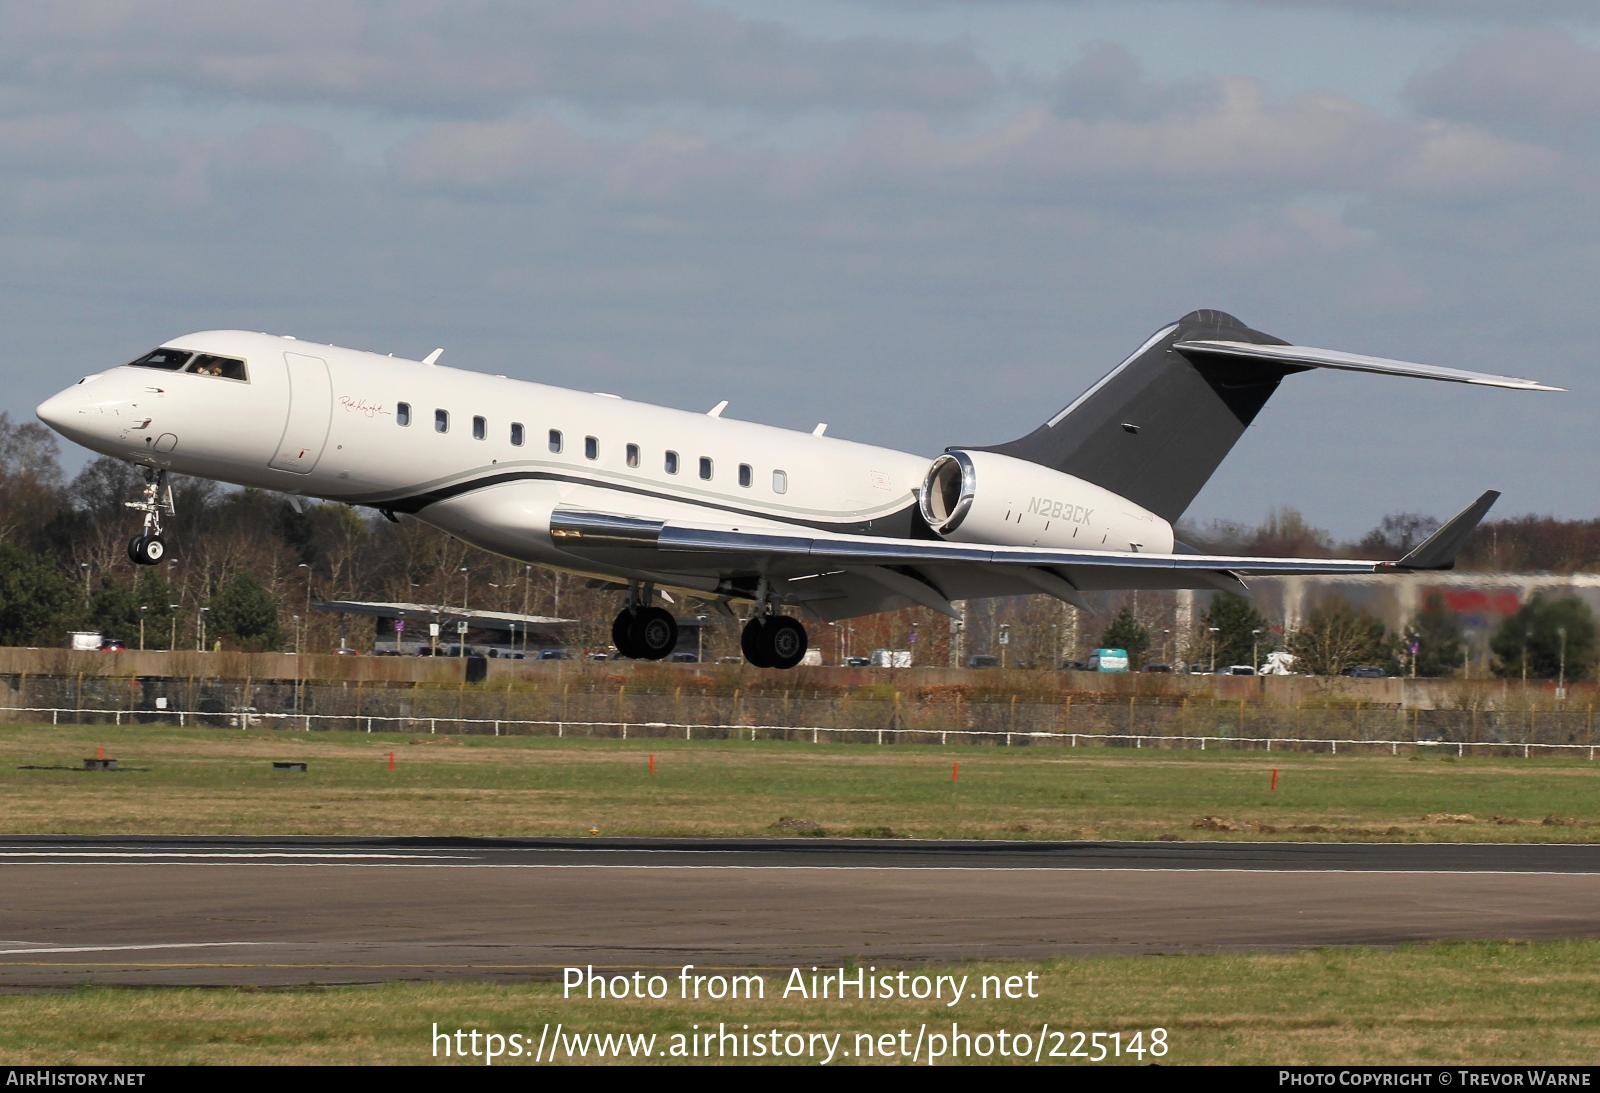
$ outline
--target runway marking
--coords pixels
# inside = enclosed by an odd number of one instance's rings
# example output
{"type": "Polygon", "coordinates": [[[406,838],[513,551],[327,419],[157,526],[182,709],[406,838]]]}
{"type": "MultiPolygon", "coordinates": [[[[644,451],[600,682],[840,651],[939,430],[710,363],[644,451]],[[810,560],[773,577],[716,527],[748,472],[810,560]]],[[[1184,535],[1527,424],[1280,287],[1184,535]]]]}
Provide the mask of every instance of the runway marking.
{"type": "Polygon", "coordinates": [[[1600,877],[1600,870],[1554,870],[1345,868],[1341,867],[1261,868],[1238,866],[1076,866],[844,865],[637,864],[559,863],[412,862],[272,861],[143,861],[127,862],[95,860],[91,861],[32,861],[12,863],[20,867],[128,867],[135,866],[279,868],[417,869],[542,870],[747,871],[876,872],[936,873],[945,872],[1004,873],[1154,873],[1327,875],[1450,876],[1517,876],[1600,877]]]}
{"type": "Polygon", "coordinates": [[[349,853],[338,850],[327,852],[252,851],[153,851],[131,850],[67,850],[57,851],[35,850],[11,850],[0,848],[0,862],[10,858],[97,858],[168,859],[200,858],[205,859],[250,859],[273,858],[300,859],[392,859],[403,860],[424,858],[467,859],[468,854],[401,853],[349,853]]]}
{"type": "Polygon", "coordinates": [[[0,950],[0,956],[15,955],[35,955],[146,950],[181,949],[227,947],[260,946],[286,944],[282,942],[233,941],[228,942],[172,943],[158,943],[93,946],[72,946],[0,950]]]}

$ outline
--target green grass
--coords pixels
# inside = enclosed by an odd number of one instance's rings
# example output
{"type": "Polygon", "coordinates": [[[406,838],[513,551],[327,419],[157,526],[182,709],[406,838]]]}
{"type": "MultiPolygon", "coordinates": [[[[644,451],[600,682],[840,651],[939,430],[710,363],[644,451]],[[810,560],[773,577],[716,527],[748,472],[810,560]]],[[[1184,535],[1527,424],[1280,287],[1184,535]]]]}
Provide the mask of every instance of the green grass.
{"type": "Polygon", "coordinates": [[[1600,838],[1600,764],[1574,759],[1336,756],[1322,754],[1038,747],[817,745],[782,741],[577,740],[208,729],[0,726],[0,830],[5,833],[394,834],[435,835],[793,835],[988,838],[1265,838],[1317,840],[1588,841],[1600,838]],[[131,771],[112,773],[18,769],[25,766],[77,766],[99,746],[131,771]],[[271,770],[272,759],[307,761],[309,774],[286,774],[271,770]],[[1279,769],[1278,789],[1269,790],[1272,769],[1279,769]]]}
{"type": "Polygon", "coordinates": [[[653,1032],[662,1038],[728,1023],[736,1029],[844,1033],[848,1049],[855,1033],[949,1031],[952,1020],[968,1033],[1037,1032],[1047,1021],[1053,1029],[1130,1033],[1165,1028],[1168,1054],[1123,1062],[1176,1064],[1591,1064],[1600,1050],[1600,942],[1559,942],[1534,944],[1478,943],[1220,956],[1104,957],[1006,965],[976,964],[929,970],[972,976],[1038,974],[1038,998],[1014,1001],[966,999],[954,1008],[918,1001],[782,999],[783,976],[770,978],[763,1001],[683,1001],[674,976],[663,1001],[563,999],[559,982],[500,985],[439,983],[272,991],[82,989],[0,997],[0,1062],[11,1064],[204,1064],[365,1063],[420,1064],[462,1061],[433,1056],[433,1027],[538,1037],[543,1024],[561,1022],[566,1032],[653,1032]]]}

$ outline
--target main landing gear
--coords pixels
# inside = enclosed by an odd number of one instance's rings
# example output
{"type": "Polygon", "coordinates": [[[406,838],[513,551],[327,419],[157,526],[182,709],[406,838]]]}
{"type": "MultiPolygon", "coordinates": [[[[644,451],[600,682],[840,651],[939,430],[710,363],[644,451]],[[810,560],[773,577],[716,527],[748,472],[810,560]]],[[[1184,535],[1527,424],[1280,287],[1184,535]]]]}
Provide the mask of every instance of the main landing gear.
{"type": "Polygon", "coordinates": [[[652,589],[646,586],[641,597],[636,588],[630,590],[629,605],[616,616],[612,626],[612,640],[619,653],[628,658],[656,661],[666,658],[676,645],[678,634],[677,623],[671,613],[663,608],[647,605],[652,589]]]}
{"type": "Polygon", "coordinates": [[[808,646],[808,638],[802,623],[789,616],[757,614],[747,622],[741,633],[741,647],[747,661],[758,668],[792,669],[802,661],[808,646]]]}
{"type": "Polygon", "coordinates": [[[785,669],[796,667],[803,658],[808,646],[807,634],[802,624],[792,617],[773,614],[769,583],[763,576],[757,585],[755,611],[741,632],[741,648],[747,661],[755,667],[785,669]]]}
{"type": "MultiPolygon", "coordinates": [[[[628,606],[618,613],[612,624],[612,641],[620,654],[628,658],[654,661],[666,658],[675,647],[678,636],[677,622],[668,610],[648,604],[653,595],[652,585],[630,585],[628,606]]],[[[760,668],[791,669],[801,662],[809,645],[805,627],[793,617],[769,614],[764,583],[757,600],[757,612],[745,625],[741,634],[741,648],[748,662],[760,668]]]]}
{"type": "Polygon", "coordinates": [[[166,470],[152,469],[147,471],[147,481],[139,500],[123,503],[128,507],[144,514],[142,533],[129,540],[128,549],[129,560],[141,565],[155,565],[162,561],[166,554],[162,525],[162,514],[173,515],[175,511],[170,485],[166,482],[166,470]]]}

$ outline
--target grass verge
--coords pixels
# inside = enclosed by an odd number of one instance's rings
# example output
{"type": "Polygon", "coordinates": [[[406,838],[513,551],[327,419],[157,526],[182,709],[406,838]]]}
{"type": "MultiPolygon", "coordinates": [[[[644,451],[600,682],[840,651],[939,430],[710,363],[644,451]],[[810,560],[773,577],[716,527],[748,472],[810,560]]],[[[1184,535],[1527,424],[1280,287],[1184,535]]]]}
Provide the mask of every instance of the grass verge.
{"type": "Polygon", "coordinates": [[[7,833],[136,833],[373,835],[781,835],[1041,839],[1262,839],[1426,841],[1590,841],[1600,838],[1600,764],[1571,759],[1350,756],[1045,747],[820,745],[780,741],[578,740],[134,727],[0,726],[0,831],[7,833]],[[99,747],[129,770],[99,774],[74,770],[99,747]],[[305,774],[274,772],[272,760],[305,761],[305,774]]]}
{"type": "MultiPolygon", "coordinates": [[[[83,989],[0,997],[0,1058],[10,1064],[424,1064],[475,1061],[434,1055],[433,1027],[522,1035],[530,1053],[543,1028],[561,1023],[563,1034],[654,1033],[653,1054],[672,1050],[674,1034],[715,1031],[843,1034],[844,1064],[886,1060],[864,1058],[856,1034],[893,1037],[908,1053],[920,1027],[949,1036],[953,1022],[968,1034],[1040,1034],[1046,1024],[1058,1031],[1142,1032],[1145,1046],[1156,1028],[1165,1029],[1166,1055],[1123,1056],[1124,1063],[1203,1064],[1591,1064],[1600,1050],[1600,993],[1594,990],[1600,942],[1430,944],[1389,950],[1345,949],[1279,954],[1086,958],[1023,965],[969,964],[922,971],[968,977],[968,992],[976,991],[980,975],[1037,975],[1037,999],[985,1000],[970,997],[951,1008],[935,1002],[783,998],[784,974],[766,979],[763,999],[713,1002],[682,999],[678,977],[670,976],[668,997],[658,1001],[564,998],[560,982],[501,985],[442,983],[272,991],[83,989]]],[[[1076,1047],[1075,1039],[1045,1036],[1044,1053],[1076,1047]]],[[[713,1054],[709,1062],[771,1061],[713,1054]]]]}

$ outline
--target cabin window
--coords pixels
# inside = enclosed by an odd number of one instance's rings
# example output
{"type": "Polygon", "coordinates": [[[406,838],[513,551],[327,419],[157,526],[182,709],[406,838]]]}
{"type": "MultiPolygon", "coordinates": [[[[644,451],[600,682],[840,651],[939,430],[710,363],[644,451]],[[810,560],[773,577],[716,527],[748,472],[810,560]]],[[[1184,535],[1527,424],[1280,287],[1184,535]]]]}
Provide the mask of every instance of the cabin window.
{"type": "Polygon", "coordinates": [[[668,450],[665,454],[664,465],[667,474],[677,475],[679,468],[679,456],[677,452],[668,450]]]}
{"type": "Polygon", "coordinates": [[[551,453],[560,454],[563,447],[562,431],[551,428],[548,435],[548,448],[551,453]]]}
{"type": "Polygon", "coordinates": [[[480,440],[486,439],[487,433],[487,425],[485,417],[481,416],[474,416],[473,421],[473,435],[475,439],[480,440]]]}
{"type": "Polygon", "coordinates": [[[753,479],[753,472],[750,464],[740,464],[738,470],[738,483],[741,487],[748,488],[751,486],[753,479]]]}
{"type": "Polygon", "coordinates": [[[192,353],[188,351],[166,348],[159,348],[129,363],[133,367],[144,367],[175,371],[181,369],[190,360],[192,353]]]}
{"type": "Polygon", "coordinates": [[[781,470],[774,470],[772,476],[772,484],[773,492],[779,494],[786,494],[788,485],[787,475],[785,471],[781,470]]]}
{"type": "Polygon", "coordinates": [[[398,425],[403,426],[409,426],[411,422],[411,408],[409,403],[405,402],[398,402],[396,408],[395,418],[398,425]]]}
{"type": "Polygon", "coordinates": [[[207,354],[197,354],[186,370],[193,374],[225,378],[242,382],[247,381],[245,364],[242,360],[207,354]]]}
{"type": "Polygon", "coordinates": [[[525,432],[523,424],[518,422],[513,422],[510,427],[510,443],[514,446],[521,446],[524,444],[525,432]]]}
{"type": "Polygon", "coordinates": [[[441,409],[436,409],[435,414],[435,430],[439,433],[444,433],[448,432],[449,424],[449,415],[448,411],[441,409]]]}
{"type": "Polygon", "coordinates": [[[640,449],[639,445],[630,443],[626,447],[626,463],[629,468],[638,468],[640,464],[640,449]]]}
{"type": "Polygon", "coordinates": [[[598,458],[598,441],[596,437],[592,436],[585,436],[585,459],[594,460],[598,458]]]}
{"type": "Polygon", "coordinates": [[[710,480],[713,476],[713,462],[711,458],[702,456],[699,460],[699,477],[703,480],[710,480]]]}

